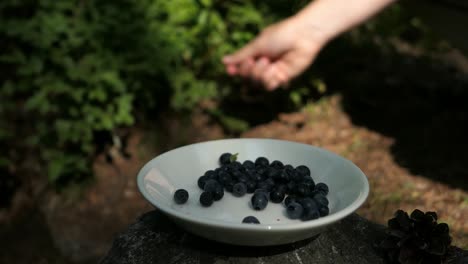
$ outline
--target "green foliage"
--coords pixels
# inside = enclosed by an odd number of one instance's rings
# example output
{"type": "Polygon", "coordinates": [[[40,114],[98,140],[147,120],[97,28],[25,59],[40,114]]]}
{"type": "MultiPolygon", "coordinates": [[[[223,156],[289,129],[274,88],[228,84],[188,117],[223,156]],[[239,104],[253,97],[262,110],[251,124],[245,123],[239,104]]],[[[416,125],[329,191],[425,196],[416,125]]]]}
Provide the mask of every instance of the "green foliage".
{"type": "MultiPolygon", "coordinates": [[[[165,1],[157,0],[132,1],[128,0],[78,1],[59,1],[51,0],[31,1],[6,0],[0,2],[0,78],[1,82],[0,127],[0,140],[8,145],[37,151],[51,182],[56,182],[63,178],[76,179],[90,173],[90,162],[97,149],[95,133],[99,131],[113,132],[118,127],[133,125],[136,111],[152,113],[168,105],[177,110],[189,110],[202,99],[217,97],[232,84],[225,81],[224,72],[220,59],[223,55],[234,50],[248,41],[264,26],[282,15],[286,15],[284,7],[289,1],[274,1],[275,5],[269,6],[260,1],[180,0],[165,1]],[[271,12],[276,4],[277,12],[271,12]]],[[[9,158],[1,157],[3,164],[9,158]]],[[[295,11],[290,7],[289,14],[295,11]]]]}
{"type": "MultiPolygon", "coordinates": [[[[10,149],[18,148],[36,151],[50,181],[56,183],[63,179],[77,179],[90,174],[92,156],[101,149],[95,133],[104,131],[112,134],[117,128],[134,124],[138,113],[154,113],[167,106],[177,110],[190,110],[201,100],[207,98],[220,98],[236,87],[236,80],[226,78],[221,61],[222,56],[235,50],[250,40],[265,26],[282,18],[293,14],[309,1],[301,0],[247,1],[197,0],[139,0],[64,1],[48,0],[1,0],[0,8],[0,146],[10,149]]],[[[308,89],[313,86],[321,93],[325,93],[326,85],[316,74],[291,91],[290,99],[299,106],[303,97],[310,95],[308,89]]],[[[245,122],[216,112],[215,116],[230,130],[239,132],[248,128],[245,122]]],[[[391,22],[367,26],[370,31],[400,22],[391,22]]],[[[6,164],[11,158],[6,150],[0,158],[1,164],[6,164]]],[[[366,34],[361,32],[361,38],[365,39],[366,34]]]]}

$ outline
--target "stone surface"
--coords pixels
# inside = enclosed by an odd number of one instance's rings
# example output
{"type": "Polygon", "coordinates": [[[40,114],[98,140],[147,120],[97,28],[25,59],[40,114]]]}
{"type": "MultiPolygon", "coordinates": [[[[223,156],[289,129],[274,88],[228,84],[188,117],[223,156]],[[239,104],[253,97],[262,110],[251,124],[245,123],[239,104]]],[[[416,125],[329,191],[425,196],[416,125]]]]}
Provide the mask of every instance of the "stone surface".
{"type": "MultiPolygon", "coordinates": [[[[353,214],[331,227],[316,237],[295,243],[286,245],[266,247],[246,247],[223,244],[215,242],[187,233],[173,224],[168,218],[158,211],[152,211],[140,217],[136,223],[132,225],[124,232],[117,236],[108,255],[102,259],[101,264],[174,264],[179,263],[226,264],[230,263],[243,264],[286,264],[293,263],[306,264],[310,263],[323,264],[373,264],[386,263],[374,248],[374,244],[385,236],[385,227],[375,224],[357,215],[353,214]]],[[[460,264],[468,264],[468,252],[454,247],[447,263],[460,264]]]]}

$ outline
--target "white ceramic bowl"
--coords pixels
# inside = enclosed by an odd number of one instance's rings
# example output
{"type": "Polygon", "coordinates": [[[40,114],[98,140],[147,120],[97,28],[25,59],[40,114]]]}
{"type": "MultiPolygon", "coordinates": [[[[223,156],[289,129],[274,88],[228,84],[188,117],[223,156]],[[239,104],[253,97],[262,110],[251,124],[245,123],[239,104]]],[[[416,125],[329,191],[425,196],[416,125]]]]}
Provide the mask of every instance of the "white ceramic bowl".
{"type": "Polygon", "coordinates": [[[209,239],[226,243],[239,245],[260,246],[284,244],[306,239],[318,234],[326,227],[349,215],[361,206],[368,196],[369,188],[367,178],[360,169],[351,162],[331,152],[309,145],[287,141],[267,139],[227,139],[206,142],[189,145],[166,152],[149,161],[140,171],[137,178],[139,189],[145,198],[155,206],[170,217],[180,226],[190,232],[209,239]],[[316,183],[323,182],[329,186],[330,191],[328,195],[330,212],[328,216],[309,221],[292,220],[285,217],[285,210],[282,204],[269,203],[266,209],[262,211],[255,211],[249,206],[250,194],[240,198],[235,197],[230,193],[226,192],[222,200],[216,202],[210,207],[204,207],[200,205],[199,198],[201,191],[197,185],[197,180],[205,171],[218,167],[218,158],[224,152],[238,153],[238,160],[242,162],[247,159],[253,160],[261,156],[267,157],[270,161],[279,160],[286,164],[290,164],[294,166],[305,165],[311,169],[312,177],[316,183]],[[185,188],[189,193],[189,200],[183,205],[176,204],[173,200],[173,193],[180,188],[185,188]],[[257,217],[262,224],[242,224],[243,217],[251,215],[257,217]]]}

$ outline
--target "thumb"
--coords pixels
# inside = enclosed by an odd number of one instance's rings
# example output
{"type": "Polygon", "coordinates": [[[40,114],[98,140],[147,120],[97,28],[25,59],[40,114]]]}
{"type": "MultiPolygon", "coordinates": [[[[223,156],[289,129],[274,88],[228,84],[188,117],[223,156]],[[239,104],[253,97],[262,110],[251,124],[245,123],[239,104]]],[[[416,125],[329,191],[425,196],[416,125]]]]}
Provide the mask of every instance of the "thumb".
{"type": "Polygon", "coordinates": [[[259,52],[259,48],[258,41],[257,39],[253,41],[252,41],[242,48],[234,53],[226,56],[222,59],[225,64],[236,64],[241,62],[247,59],[256,56],[259,52]]]}

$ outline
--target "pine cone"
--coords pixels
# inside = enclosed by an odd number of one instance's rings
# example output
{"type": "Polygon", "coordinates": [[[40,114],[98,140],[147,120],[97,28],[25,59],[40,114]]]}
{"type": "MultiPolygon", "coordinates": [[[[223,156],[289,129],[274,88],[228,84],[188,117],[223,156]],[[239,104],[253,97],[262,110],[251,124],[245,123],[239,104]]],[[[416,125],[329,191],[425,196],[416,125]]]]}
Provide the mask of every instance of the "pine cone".
{"type": "Polygon", "coordinates": [[[391,263],[412,264],[440,264],[446,256],[451,242],[448,225],[444,223],[437,223],[437,214],[434,212],[425,212],[415,209],[409,217],[406,212],[399,210],[395,213],[395,217],[388,221],[387,237],[381,242],[379,246],[385,253],[391,263]]]}

